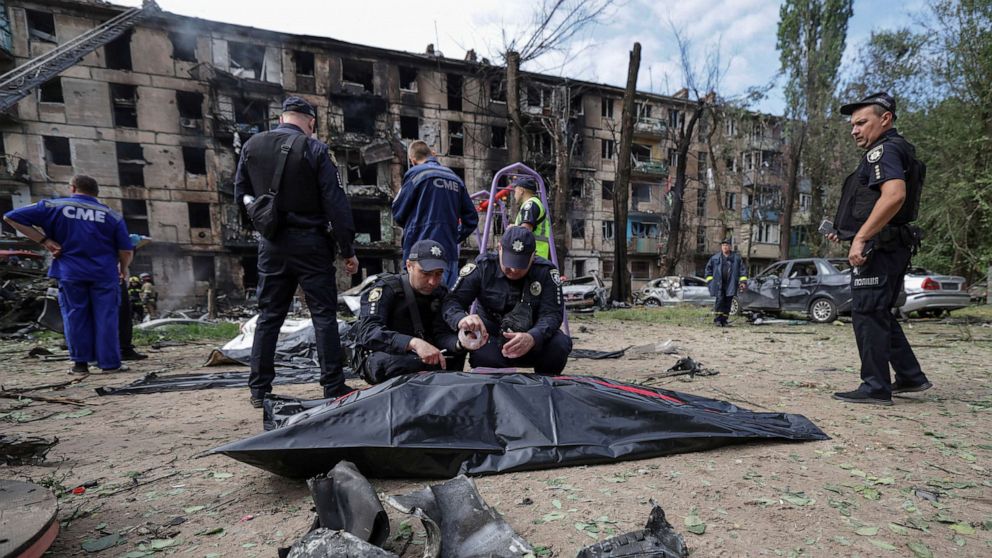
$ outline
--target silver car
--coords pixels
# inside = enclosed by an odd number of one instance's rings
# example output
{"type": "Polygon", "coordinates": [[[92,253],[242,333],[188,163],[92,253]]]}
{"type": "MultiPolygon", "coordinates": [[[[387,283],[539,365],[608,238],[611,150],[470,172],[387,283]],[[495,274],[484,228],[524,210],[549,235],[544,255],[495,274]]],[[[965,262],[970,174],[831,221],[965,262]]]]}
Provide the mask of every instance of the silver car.
{"type": "Polygon", "coordinates": [[[915,311],[922,317],[936,317],[950,311],[968,306],[970,302],[970,295],[965,286],[965,277],[956,276],[940,275],[922,268],[911,268],[905,276],[904,287],[906,302],[898,309],[903,316],[915,311]]]}
{"type": "Polygon", "coordinates": [[[679,304],[688,304],[702,306],[712,306],[716,299],[710,294],[705,279],[693,276],[668,276],[651,280],[640,290],[634,293],[638,303],[651,307],[679,304]]]}

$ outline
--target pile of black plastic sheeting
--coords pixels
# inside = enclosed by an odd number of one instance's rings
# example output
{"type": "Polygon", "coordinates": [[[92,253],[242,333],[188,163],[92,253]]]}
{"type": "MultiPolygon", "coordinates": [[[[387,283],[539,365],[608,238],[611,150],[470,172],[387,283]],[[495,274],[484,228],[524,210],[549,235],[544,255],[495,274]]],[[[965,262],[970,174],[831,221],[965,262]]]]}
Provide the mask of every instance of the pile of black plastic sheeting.
{"type": "Polygon", "coordinates": [[[804,416],[785,413],[755,413],[726,402],[594,377],[578,376],[549,377],[516,373],[456,373],[434,372],[399,377],[315,407],[284,405],[280,408],[296,414],[287,417],[269,416],[275,429],[211,450],[286,477],[305,478],[326,471],[342,460],[349,460],[369,477],[450,478],[460,474],[476,475],[620,461],[707,449],[745,441],[762,440],[822,441],[829,437],[804,416]]]}
{"type": "MultiPolygon", "coordinates": [[[[139,379],[121,387],[99,387],[94,390],[100,395],[130,395],[225,388],[247,388],[250,372],[244,371],[227,372],[161,375],[150,373],[139,379]]],[[[273,385],[278,385],[312,383],[319,383],[320,372],[319,368],[303,369],[276,369],[276,375],[273,380],[273,385]]],[[[346,377],[354,376],[346,372],[346,377]]]]}

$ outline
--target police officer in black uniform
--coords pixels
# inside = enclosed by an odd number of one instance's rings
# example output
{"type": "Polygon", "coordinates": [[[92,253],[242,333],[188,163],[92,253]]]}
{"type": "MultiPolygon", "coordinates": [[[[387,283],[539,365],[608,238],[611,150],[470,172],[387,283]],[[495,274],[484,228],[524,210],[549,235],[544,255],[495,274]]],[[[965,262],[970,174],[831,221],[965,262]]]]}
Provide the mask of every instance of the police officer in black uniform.
{"type": "Polygon", "coordinates": [[[891,394],[923,391],[932,388],[891,310],[903,288],[903,278],[921,237],[920,229],[910,223],[916,219],[926,167],[916,157],[915,148],[892,127],[897,114],[895,100],[883,91],[842,107],[840,112],[851,117],[852,133],[857,145],[866,150],[856,170],[845,181],[835,222],[836,232],[828,235],[831,240],[850,240],[849,262],[853,266],[851,275],[853,327],[861,359],[861,386],[855,391],[835,393],[833,397],[846,402],[892,405],[891,394]],[[889,364],[895,371],[895,383],[890,382],[889,364]]]}
{"type": "Polygon", "coordinates": [[[470,353],[470,364],[474,367],[504,368],[508,367],[533,368],[537,374],[555,375],[563,371],[572,348],[572,339],[559,330],[563,319],[562,281],[557,268],[547,260],[536,255],[534,234],[522,226],[512,226],[502,236],[497,253],[484,254],[460,270],[458,279],[443,304],[445,322],[454,330],[469,332],[487,342],[470,353]],[[477,314],[469,314],[474,300],[479,301],[477,314]]]}
{"type": "Polygon", "coordinates": [[[252,406],[261,408],[263,399],[270,390],[275,373],[274,358],[278,335],[298,286],[303,288],[314,325],[324,397],[334,397],[350,391],[344,380],[336,316],[337,300],[335,284],[335,240],[348,274],[354,274],[359,266],[353,250],[354,227],[351,209],[326,145],[313,137],[316,125],[316,113],[312,105],[298,97],[289,97],[283,103],[279,126],[274,130],[253,135],[243,146],[235,180],[236,198],[246,204],[270,190],[278,163],[280,147],[293,139],[287,156],[276,198],[280,225],[273,239],[260,238],[258,253],[258,300],[259,314],[252,349],[249,384],[252,406]]]}
{"type": "Polygon", "coordinates": [[[371,289],[362,295],[359,319],[351,330],[356,342],[353,368],[370,384],[380,383],[398,375],[441,369],[460,371],[464,365],[465,353],[457,349],[457,335],[444,323],[441,312],[441,304],[448,291],[442,280],[449,260],[441,244],[434,240],[424,239],[413,244],[406,265],[406,274],[381,274],[371,289]]]}

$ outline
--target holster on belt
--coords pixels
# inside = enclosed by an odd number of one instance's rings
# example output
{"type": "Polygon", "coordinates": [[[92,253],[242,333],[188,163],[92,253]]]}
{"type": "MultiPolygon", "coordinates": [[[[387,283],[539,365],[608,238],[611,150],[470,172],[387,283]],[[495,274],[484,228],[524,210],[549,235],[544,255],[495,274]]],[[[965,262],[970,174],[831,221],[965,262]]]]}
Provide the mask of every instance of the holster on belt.
{"type": "Polygon", "coordinates": [[[503,317],[500,323],[500,327],[503,332],[526,332],[530,330],[533,325],[532,320],[533,311],[532,306],[527,300],[521,300],[516,304],[512,310],[503,317]]]}
{"type": "Polygon", "coordinates": [[[879,234],[877,240],[877,244],[880,249],[887,250],[892,250],[899,247],[906,247],[915,255],[920,248],[924,234],[923,230],[915,224],[908,223],[899,225],[886,225],[879,234]]]}

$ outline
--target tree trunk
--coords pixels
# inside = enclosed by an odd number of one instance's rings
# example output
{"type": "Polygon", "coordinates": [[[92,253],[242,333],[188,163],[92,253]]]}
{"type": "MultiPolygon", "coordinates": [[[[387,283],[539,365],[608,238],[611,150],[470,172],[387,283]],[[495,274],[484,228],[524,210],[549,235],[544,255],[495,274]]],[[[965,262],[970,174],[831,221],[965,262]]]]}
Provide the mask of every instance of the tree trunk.
{"type": "Polygon", "coordinates": [[[627,81],[623,101],[620,146],[617,155],[617,173],[615,182],[613,199],[614,207],[614,265],[612,279],[611,301],[628,302],[631,298],[631,281],[627,263],[627,239],[626,230],[628,211],[631,167],[631,151],[634,122],[634,103],[636,92],[636,87],[641,55],[641,45],[636,41],[630,54],[627,81]]]}
{"type": "Polygon", "coordinates": [[[523,158],[522,132],[523,124],[520,109],[520,81],[519,77],[520,65],[520,54],[511,50],[506,56],[506,92],[507,108],[509,120],[508,125],[508,153],[509,163],[521,162],[523,158]]]}
{"type": "Polygon", "coordinates": [[[679,135],[677,148],[678,158],[676,168],[676,175],[672,190],[672,205],[669,223],[669,233],[666,247],[665,266],[665,275],[677,275],[677,265],[681,257],[681,225],[686,183],[686,173],[688,154],[692,141],[692,137],[695,126],[705,108],[705,99],[700,99],[689,120],[679,135]]]}
{"type": "Polygon", "coordinates": [[[799,168],[802,154],[803,141],[805,137],[805,129],[794,135],[788,146],[788,168],[783,199],[782,226],[780,241],[780,260],[790,259],[791,231],[795,204],[795,200],[798,195],[799,168]]]}
{"type": "Polygon", "coordinates": [[[557,89],[553,106],[553,143],[555,163],[555,193],[553,198],[549,201],[553,206],[551,213],[552,234],[554,238],[557,258],[556,265],[563,274],[567,274],[564,268],[568,251],[568,243],[566,235],[566,227],[570,194],[570,151],[568,131],[569,103],[568,88],[562,87],[557,89]]]}

